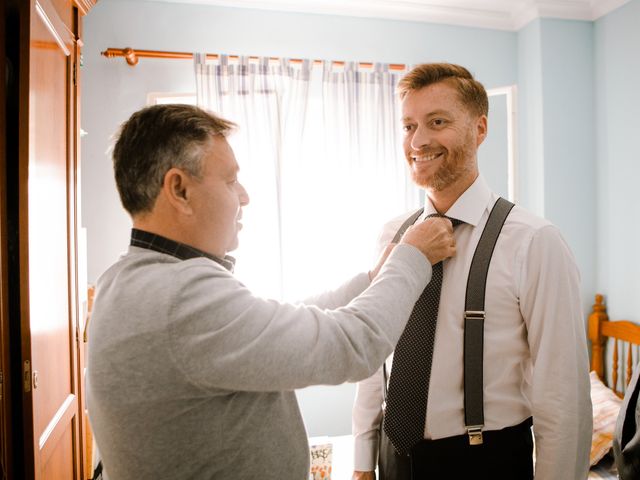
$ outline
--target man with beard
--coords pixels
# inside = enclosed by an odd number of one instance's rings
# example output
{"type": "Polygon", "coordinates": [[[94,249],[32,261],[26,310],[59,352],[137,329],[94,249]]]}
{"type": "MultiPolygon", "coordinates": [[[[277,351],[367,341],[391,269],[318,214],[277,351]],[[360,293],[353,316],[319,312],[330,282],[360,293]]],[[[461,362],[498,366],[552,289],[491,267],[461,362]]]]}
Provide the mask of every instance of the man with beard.
{"type": "Polygon", "coordinates": [[[426,291],[416,305],[392,358],[372,377],[359,383],[354,406],[355,467],[354,480],[374,479],[377,460],[381,479],[463,478],[534,479],[531,424],[536,447],[535,476],[536,480],[585,479],[587,474],[592,425],[586,340],[579,290],[579,274],[572,254],[556,226],[493,194],[478,169],[477,150],[487,135],[488,98],[484,88],[465,68],[450,64],[426,64],[415,67],[399,83],[405,137],[403,147],[413,181],[426,190],[425,211],[393,220],[384,227],[379,243],[386,244],[404,226],[436,214],[449,217],[455,227],[457,257],[444,261],[440,292],[426,291]],[[477,257],[489,261],[485,284],[466,286],[475,252],[494,207],[507,205],[493,249],[478,249],[477,257]],[[480,290],[485,308],[471,312],[466,302],[480,290]],[[479,333],[471,327],[484,319],[479,333]]]}

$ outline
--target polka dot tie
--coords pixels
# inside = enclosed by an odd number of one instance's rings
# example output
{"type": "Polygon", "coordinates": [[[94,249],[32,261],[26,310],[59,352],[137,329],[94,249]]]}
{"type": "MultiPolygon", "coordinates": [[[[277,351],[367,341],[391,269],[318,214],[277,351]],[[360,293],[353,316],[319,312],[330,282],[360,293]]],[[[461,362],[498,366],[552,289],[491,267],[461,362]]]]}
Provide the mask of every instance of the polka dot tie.
{"type": "MultiPolygon", "coordinates": [[[[432,267],[432,278],[415,304],[412,313],[395,349],[387,396],[383,425],[386,434],[398,453],[402,455],[408,454],[413,446],[424,438],[424,434],[429,384],[440,295],[443,276],[443,263],[439,262],[432,267]]],[[[451,218],[454,227],[464,222],[451,218]]],[[[440,215],[432,214],[426,218],[440,215]]]]}

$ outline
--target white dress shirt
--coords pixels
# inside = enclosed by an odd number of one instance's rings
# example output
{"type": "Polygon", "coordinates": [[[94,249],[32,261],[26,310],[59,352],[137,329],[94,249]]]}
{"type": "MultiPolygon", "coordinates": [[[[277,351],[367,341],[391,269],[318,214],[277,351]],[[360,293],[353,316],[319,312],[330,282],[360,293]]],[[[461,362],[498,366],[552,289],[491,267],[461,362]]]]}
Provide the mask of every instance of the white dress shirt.
{"type": "MultiPolygon", "coordinates": [[[[579,274],[572,254],[557,227],[515,205],[506,221],[494,251],[487,278],[484,331],[484,430],[494,430],[518,424],[529,417],[533,417],[536,446],[536,479],[586,479],[592,430],[588,355],[579,288],[579,274]]],[[[426,414],[425,439],[437,439],[465,433],[463,399],[463,316],[467,279],[472,257],[491,210],[498,198],[480,175],[445,214],[466,223],[455,228],[457,254],[445,262],[426,414]]],[[[377,467],[378,433],[382,417],[383,383],[381,368],[375,375],[358,384],[353,413],[353,431],[355,439],[355,470],[370,471],[377,467]]],[[[381,247],[389,243],[409,213],[386,224],[379,240],[381,247]]],[[[423,218],[436,211],[427,196],[423,218]]],[[[387,361],[387,371],[391,372],[392,356],[387,361]]]]}

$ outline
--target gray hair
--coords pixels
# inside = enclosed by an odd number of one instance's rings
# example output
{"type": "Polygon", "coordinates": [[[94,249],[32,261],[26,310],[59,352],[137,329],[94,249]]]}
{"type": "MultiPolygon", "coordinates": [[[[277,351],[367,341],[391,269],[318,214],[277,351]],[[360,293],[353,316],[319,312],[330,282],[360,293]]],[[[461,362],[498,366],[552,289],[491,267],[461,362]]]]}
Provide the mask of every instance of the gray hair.
{"type": "Polygon", "coordinates": [[[162,187],[166,173],[171,168],[178,168],[198,178],[202,175],[202,156],[209,140],[216,135],[226,136],[237,126],[233,123],[195,106],[179,104],[166,104],[147,107],[134,113],[120,128],[113,153],[113,161],[116,184],[123,207],[132,216],[150,212],[162,187]]]}

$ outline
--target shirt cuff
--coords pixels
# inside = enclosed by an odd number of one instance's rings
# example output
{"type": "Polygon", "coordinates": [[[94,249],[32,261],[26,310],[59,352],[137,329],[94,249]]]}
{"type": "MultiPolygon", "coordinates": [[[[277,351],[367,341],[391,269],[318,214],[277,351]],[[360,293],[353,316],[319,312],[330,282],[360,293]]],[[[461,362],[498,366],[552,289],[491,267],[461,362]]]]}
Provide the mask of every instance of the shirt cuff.
{"type": "Polygon", "coordinates": [[[377,430],[374,430],[358,436],[354,438],[354,471],[375,471],[377,466],[378,448],[378,441],[379,434],[377,430]]]}

